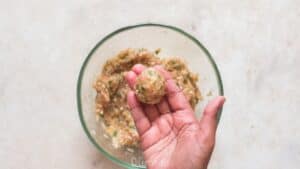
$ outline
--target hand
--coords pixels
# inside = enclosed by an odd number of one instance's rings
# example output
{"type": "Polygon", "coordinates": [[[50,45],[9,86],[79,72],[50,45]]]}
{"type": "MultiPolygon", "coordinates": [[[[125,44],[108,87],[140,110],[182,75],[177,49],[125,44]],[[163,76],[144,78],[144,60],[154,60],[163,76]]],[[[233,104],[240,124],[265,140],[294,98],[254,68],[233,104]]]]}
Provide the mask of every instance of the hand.
{"type": "MultiPolygon", "coordinates": [[[[203,113],[203,115],[200,121],[196,119],[195,114],[188,101],[185,97],[183,93],[176,84],[169,73],[160,66],[153,67],[162,74],[166,80],[166,97],[161,100],[161,102],[155,105],[147,105],[139,102],[136,97],[134,92],[130,91],[127,97],[127,101],[132,113],[133,118],[140,137],[140,144],[146,164],[148,169],[206,169],[214,147],[217,124],[217,112],[222,106],[226,98],[219,96],[208,104],[203,113]]],[[[126,74],[126,79],[130,87],[133,88],[137,75],[141,73],[145,67],[139,64],[133,67],[131,71],[126,74]]]]}

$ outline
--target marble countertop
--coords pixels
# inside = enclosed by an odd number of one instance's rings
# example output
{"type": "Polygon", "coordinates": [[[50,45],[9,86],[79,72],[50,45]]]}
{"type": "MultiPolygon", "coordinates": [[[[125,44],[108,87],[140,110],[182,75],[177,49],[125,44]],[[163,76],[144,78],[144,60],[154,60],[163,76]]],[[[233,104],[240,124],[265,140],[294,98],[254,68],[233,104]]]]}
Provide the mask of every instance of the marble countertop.
{"type": "Polygon", "coordinates": [[[0,9],[0,122],[0,169],[64,169],[69,168],[76,169],[121,168],[102,156],[89,141],[83,131],[79,121],[76,104],[76,82],[80,67],[89,51],[99,39],[117,28],[138,23],[153,22],[177,26],[196,36],[209,50],[216,60],[222,75],[227,101],[218,130],[216,147],[208,169],[298,169],[300,165],[300,94],[299,90],[300,67],[300,0],[276,0],[242,1],[232,0],[200,1],[196,0],[186,1],[181,0],[151,1],[92,0],[88,1],[79,0],[61,1],[11,0],[1,2],[0,9]]]}

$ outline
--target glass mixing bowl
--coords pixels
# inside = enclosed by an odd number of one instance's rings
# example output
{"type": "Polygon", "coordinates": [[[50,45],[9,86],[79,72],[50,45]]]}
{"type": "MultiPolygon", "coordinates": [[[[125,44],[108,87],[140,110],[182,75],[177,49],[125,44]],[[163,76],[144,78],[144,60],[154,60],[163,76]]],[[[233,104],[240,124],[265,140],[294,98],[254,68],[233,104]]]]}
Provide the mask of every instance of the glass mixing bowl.
{"type": "MultiPolygon", "coordinates": [[[[140,150],[126,149],[127,148],[115,149],[112,145],[110,139],[104,136],[104,131],[101,125],[101,120],[97,122],[95,115],[95,100],[96,92],[92,86],[100,72],[106,60],[115,55],[121,50],[128,48],[145,48],[153,51],[158,48],[162,49],[159,56],[163,57],[174,56],[182,56],[187,63],[190,70],[199,74],[199,78],[198,85],[203,97],[203,100],[199,102],[196,108],[196,113],[198,118],[200,117],[204,107],[207,103],[210,100],[216,96],[223,95],[223,90],[221,78],[216,64],[206,48],[195,38],[189,34],[176,27],[158,24],[141,24],[122,28],[121,28],[111,33],[98,42],[94,48],[90,51],[81,68],[78,80],[77,89],[77,101],[80,120],[85,132],[90,140],[102,154],[114,162],[126,168],[145,168],[143,158],[140,150]]],[[[219,112],[219,119],[221,115],[221,112],[219,112]]]]}

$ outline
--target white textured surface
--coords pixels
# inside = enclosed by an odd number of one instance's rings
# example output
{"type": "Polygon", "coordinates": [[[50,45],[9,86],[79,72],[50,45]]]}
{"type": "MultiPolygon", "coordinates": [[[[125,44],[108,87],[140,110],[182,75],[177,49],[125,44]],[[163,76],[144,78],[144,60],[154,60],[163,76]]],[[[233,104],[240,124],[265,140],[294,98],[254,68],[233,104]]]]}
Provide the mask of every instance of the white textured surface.
{"type": "Polygon", "coordinates": [[[300,105],[299,79],[300,75],[300,0],[218,1],[149,1],[95,0],[83,1],[75,0],[63,1],[59,0],[45,1],[32,0],[22,1],[11,0],[0,2],[0,140],[0,168],[7,169],[63,169],[70,168],[75,169],[118,168],[97,151],[88,140],[81,127],[77,114],[75,94],[77,76],[81,65],[88,52],[103,36],[120,27],[143,22],[156,22],[180,27],[194,35],[209,49],[219,66],[223,79],[227,101],[219,127],[217,144],[209,169],[298,169],[300,165],[300,105]]]}

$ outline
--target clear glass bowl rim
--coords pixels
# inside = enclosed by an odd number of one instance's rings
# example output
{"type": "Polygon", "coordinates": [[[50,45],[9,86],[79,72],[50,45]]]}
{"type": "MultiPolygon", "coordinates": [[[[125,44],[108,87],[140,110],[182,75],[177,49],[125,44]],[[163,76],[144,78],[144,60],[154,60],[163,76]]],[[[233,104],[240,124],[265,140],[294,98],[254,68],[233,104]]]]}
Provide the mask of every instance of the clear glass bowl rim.
{"type": "MultiPolygon", "coordinates": [[[[199,48],[201,48],[208,58],[214,70],[217,79],[218,87],[218,93],[221,97],[222,96],[224,95],[223,86],[221,76],[216,64],[213,58],[209,52],[196,38],[179,28],[173,26],[161,24],[153,23],[142,23],[144,24],[140,24],[123,27],[118,29],[107,35],[96,44],[85,59],[82,65],[80,70],[79,75],[77,82],[77,106],[81,123],[83,128],[89,139],[96,148],[109,159],[119,165],[126,168],[133,169],[144,169],[145,167],[138,166],[134,166],[131,164],[121,160],[115,157],[106,151],[99,145],[98,145],[96,141],[92,136],[86,125],[84,120],[82,107],[81,100],[81,89],[82,77],[83,79],[85,69],[89,61],[93,54],[98,48],[100,46],[110,38],[115,35],[116,35],[121,32],[136,28],[143,27],[158,27],[170,29],[179,33],[185,36],[189,39],[193,41],[199,48]]],[[[220,110],[218,114],[218,123],[221,117],[222,111],[222,110],[220,110]]]]}

